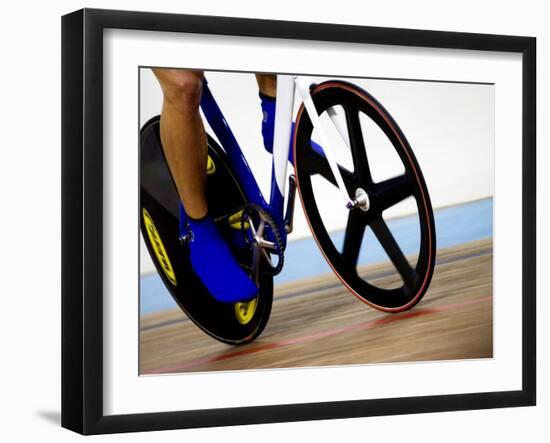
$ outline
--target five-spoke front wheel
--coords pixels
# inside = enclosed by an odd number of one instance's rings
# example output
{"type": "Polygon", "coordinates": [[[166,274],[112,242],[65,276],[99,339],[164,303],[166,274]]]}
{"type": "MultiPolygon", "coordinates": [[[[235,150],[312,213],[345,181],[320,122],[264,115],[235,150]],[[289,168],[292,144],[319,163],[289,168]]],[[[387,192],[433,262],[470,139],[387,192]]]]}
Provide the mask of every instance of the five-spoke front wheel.
{"type": "Polygon", "coordinates": [[[339,248],[331,233],[330,217],[320,211],[325,196],[314,189],[319,176],[327,184],[336,187],[336,181],[324,152],[313,140],[314,128],[302,105],[296,119],[294,143],[294,153],[296,174],[304,211],[314,237],[331,267],[348,289],[368,304],[383,311],[398,312],[414,306],[421,298],[429,286],[434,267],[436,246],[433,212],[426,185],[421,170],[408,142],[397,124],[385,109],[371,95],[354,85],[339,81],[330,81],[316,86],[310,91],[320,117],[334,118],[336,107],[343,116],[346,142],[349,146],[352,166],[338,165],[348,195],[355,200],[353,207],[347,209],[347,220],[342,244],[339,248]],[[367,276],[359,267],[360,253],[367,228],[371,231],[393,266],[400,281],[397,287],[387,288],[367,276]],[[369,137],[360,121],[366,120],[376,126],[386,139],[386,148],[396,154],[403,172],[378,181],[373,178],[373,165],[369,158],[369,137]],[[382,214],[407,199],[414,201],[413,219],[419,233],[419,245],[413,254],[404,251],[382,214]]]}

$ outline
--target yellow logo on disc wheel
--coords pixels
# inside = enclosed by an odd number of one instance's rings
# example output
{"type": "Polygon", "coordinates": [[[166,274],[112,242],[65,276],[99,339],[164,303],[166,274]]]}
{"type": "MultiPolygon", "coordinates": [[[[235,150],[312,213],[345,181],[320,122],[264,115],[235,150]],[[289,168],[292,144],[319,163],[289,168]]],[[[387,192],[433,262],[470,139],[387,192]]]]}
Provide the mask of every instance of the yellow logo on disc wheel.
{"type": "Polygon", "coordinates": [[[237,302],[234,306],[236,318],[240,324],[245,325],[249,323],[253,318],[256,311],[257,305],[257,298],[255,298],[248,302],[237,302]]]}
{"type": "Polygon", "coordinates": [[[216,171],[216,167],[214,162],[212,158],[208,154],[207,165],[207,175],[210,175],[215,173],[216,171]]]}
{"type": "MultiPolygon", "coordinates": [[[[241,210],[233,214],[228,217],[228,222],[231,228],[236,229],[242,229],[243,225],[242,220],[242,215],[244,210],[241,210]]],[[[249,230],[250,226],[249,222],[245,221],[244,224],[244,228],[249,230]]]]}
{"type": "Polygon", "coordinates": [[[172,266],[165,248],[161,239],[158,231],[155,226],[151,217],[144,207],[142,211],[145,226],[149,239],[159,263],[169,281],[175,286],[177,285],[175,273],[172,266]]]}

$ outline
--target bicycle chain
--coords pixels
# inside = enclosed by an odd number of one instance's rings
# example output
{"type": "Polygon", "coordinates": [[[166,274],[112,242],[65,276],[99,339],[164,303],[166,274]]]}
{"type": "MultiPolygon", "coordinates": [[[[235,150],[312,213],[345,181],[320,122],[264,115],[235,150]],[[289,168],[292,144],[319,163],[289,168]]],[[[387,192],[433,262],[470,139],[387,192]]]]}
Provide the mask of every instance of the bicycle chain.
{"type": "Polygon", "coordinates": [[[261,268],[261,271],[266,274],[273,276],[280,273],[284,264],[284,243],[283,241],[277,225],[270,213],[265,210],[260,206],[255,204],[249,203],[243,209],[241,217],[241,227],[246,242],[251,246],[253,246],[249,241],[245,226],[246,218],[252,219],[249,215],[251,211],[256,211],[265,222],[265,223],[273,233],[275,238],[275,243],[276,249],[273,253],[278,256],[278,262],[276,266],[271,266],[266,262],[266,266],[261,268]]]}

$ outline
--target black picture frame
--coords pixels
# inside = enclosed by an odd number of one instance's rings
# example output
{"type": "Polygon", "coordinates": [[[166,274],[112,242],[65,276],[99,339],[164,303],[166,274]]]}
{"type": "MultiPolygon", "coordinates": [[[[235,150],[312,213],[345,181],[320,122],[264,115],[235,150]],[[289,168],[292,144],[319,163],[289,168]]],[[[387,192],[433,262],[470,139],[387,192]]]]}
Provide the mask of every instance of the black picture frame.
{"type": "Polygon", "coordinates": [[[83,434],[91,434],[281,422],[523,406],[535,405],[536,401],[536,38],[525,37],[309,23],[141,12],[83,9],[64,16],[62,20],[62,426],[83,434]],[[102,336],[103,280],[103,161],[102,134],[103,31],[108,28],[307,40],[508,52],[522,54],[522,159],[522,255],[522,390],[382,399],[263,406],[106,416],[103,411],[103,340],[102,336]]]}

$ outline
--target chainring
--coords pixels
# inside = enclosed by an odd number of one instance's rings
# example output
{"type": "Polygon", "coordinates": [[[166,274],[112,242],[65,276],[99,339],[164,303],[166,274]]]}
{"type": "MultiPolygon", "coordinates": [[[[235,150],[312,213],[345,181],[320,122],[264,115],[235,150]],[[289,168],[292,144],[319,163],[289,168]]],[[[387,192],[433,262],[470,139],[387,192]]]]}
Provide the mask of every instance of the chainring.
{"type": "Polygon", "coordinates": [[[254,204],[248,204],[242,209],[241,222],[241,227],[245,241],[253,251],[253,261],[251,265],[252,274],[257,276],[259,272],[273,276],[280,273],[284,264],[284,244],[277,224],[271,214],[258,205],[254,204]],[[277,256],[277,261],[274,265],[271,255],[277,256]],[[260,267],[261,257],[263,257],[264,264],[260,267]]]}

